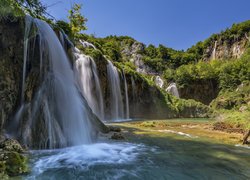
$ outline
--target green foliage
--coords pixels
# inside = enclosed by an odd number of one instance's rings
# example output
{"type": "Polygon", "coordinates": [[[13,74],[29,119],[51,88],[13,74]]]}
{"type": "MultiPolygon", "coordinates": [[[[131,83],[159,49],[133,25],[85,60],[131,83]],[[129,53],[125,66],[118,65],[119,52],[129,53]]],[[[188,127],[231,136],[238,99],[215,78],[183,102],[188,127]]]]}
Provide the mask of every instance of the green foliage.
{"type": "Polygon", "coordinates": [[[220,112],[221,116],[223,117],[223,121],[234,128],[241,128],[247,130],[249,130],[250,128],[250,110],[244,112],[234,111],[228,111],[220,112]]]}
{"type": "Polygon", "coordinates": [[[63,30],[65,34],[67,34],[70,39],[73,39],[73,33],[69,24],[70,23],[64,22],[66,21],[58,20],[60,21],[56,21],[55,26],[61,30],[63,30]]]}
{"type": "Polygon", "coordinates": [[[9,16],[9,15],[20,16],[24,16],[24,13],[22,9],[19,5],[17,1],[13,0],[1,0],[0,3],[0,18],[5,18],[9,16]]]}
{"type": "Polygon", "coordinates": [[[245,83],[239,86],[236,90],[228,89],[221,91],[218,97],[211,103],[211,107],[216,110],[217,109],[237,110],[242,106],[248,106],[248,102],[250,102],[250,86],[249,82],[247,83],[245,83]]]}
{"type": "Polygon", "coordinates": [[[120,52],[119,46],[116,42],[110,41],[106,43],[103,46],[103,51],[106,56],[108,56],[108,58],[113,60],[114,61],[123,61],[121,60],[122,56],[120,52]]]}
{"type": "Polygon", "coordinates": [[[27,14],[33,17],[45,20],[51,22],[51,21],[52,20],[47,17],[51,17],[46,11],[47,7],[40,2],[40,0],[1,0],[0,5],[0,17],[7,17],[11,15],[15,17],[23,16],[26,14],[27,14]]]}
{"type": "Polygon", "coordinates": [[[169,81],[174,81],[178,83],[178,85],[182,87],[187,86],[193,82],[201,80],[214,80],[219,82],[219,87],[222,89],[234,89],[242,83],[250,80],[250,56],[245,55],[241,59],[237,60],[228,60],[230,61],[223,60],[225,61],[214,60],[209,62],[205,62],[201,61],[196,64],[183,65],[178,68],[174,71],[170,69],[166,69],[163,74],[165,79],[169,81]]]}
{"type": "Polygon", "coordinates": [[[82,15],[80,11],[81,11],[82,5],[80,4],[74,4],[72,8],[69,11],[68,20],[69,18],[69,26],[71,29],[71,31],[75,38],[78,38],[81,31],[85,30],[87,29],[86,25],[87,19],[82,15]]]}

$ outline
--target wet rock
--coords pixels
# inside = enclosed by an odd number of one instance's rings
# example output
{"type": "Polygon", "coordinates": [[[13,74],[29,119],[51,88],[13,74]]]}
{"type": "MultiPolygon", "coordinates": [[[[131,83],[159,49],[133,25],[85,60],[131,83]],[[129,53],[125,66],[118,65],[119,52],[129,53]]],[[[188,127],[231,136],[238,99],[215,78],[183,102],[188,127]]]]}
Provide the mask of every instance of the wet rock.
{"type": "Polygon", "coordinates": [[[114,132],[121,132],[121,128],[114,126],[109,126],[109,131],[114,132]]]}
{"type": "Polygon", "coordinates": [[[116,140],[123,140],[126,138],[120,133],[114,133],[111,137],[111,139],[116,140]]]}
{"type": "Polygon", "coordinates": [[[11,151],[7,151],[2,153],[1,152],[1,156],[0,161],[2,173],[6,172],[5,173],[10,176],[15,176],[27,173],[29,172],[27,164],[27,158],[24,156],[16,152],[11,151]]]}
{"type": "Polygon", "coordinates": [[[29,172],[27,160],[27,157],[20,153],[24,152],[23,148],[22,147],[19,143],[19,142],[13,139],[4,139],[0,144],[0,179],[8,179],[8,176],[16,176],[27,173],[29,172]]]}

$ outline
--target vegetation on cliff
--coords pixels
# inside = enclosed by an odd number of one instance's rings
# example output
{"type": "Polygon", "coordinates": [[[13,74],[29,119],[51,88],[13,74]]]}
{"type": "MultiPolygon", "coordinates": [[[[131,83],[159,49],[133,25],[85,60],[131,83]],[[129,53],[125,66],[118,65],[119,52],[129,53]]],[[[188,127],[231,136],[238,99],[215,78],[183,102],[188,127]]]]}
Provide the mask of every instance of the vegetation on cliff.
{"type": "MultiPolygon", "coordinates": [[[[246,117],[249,112],[249,99],[247,87],[249,87],[250,75],[250,54],[249,43],[250,21],[236,24],[218,34],[214,34],[206,40],[198,43],[185,51],[178,51],[160,44],[157,48],[153,45],[145,45],[128,36],[109,36],[105,38],[98,38],[93,35],[84,34],[83,31],[87,28],[86,24],[87,20],[80,12],[82,5],[75,4],[69,12],[68,21],[55,21],[46,11],[47,7],[38,0],[4,0],[0,2],[0,17],[8,17],[13,11],[15,16],[24,16],[25,13],[48,22],[57,30],[63,30],[77,47],[86,54],[92,56],[100,68],[100,74],[105,75],[104,66],[107,59],[111,60],[120,70],[120,73],[124,72],[128,78],[134,78],[138,84],[138,93],[142,89],[145,93],[138,97],[142,98],[152,92],[154,97],[144,100],[148,103],[153,103],[158,110],[162,106],[168,110],[161,113],[169,113],[169,117],[200,117],[209,116],[213,110],[215,114],[223,114],[225,120],[236,126],[239,121],[241,127],[245,129],[249,128],[249,118],[246,117]],[[244,48],[244,55],[237,59],[230,56],[226,59],[217,59],[209,60],[216,41],[219,45],[228,47],[242,40],[244,48]],[[153,81],[155,74],[160,75],[167,84],[171,82],[176,82],[182,97],[186,99],[178,99],[168,94],[162,89],[157,88],[153,81]],[[135,60],[142,62],[151,69],[153,73],[143,74],[137,72],[137,67],[135,60]],[[82,48],[78,40],[88,41],[93,44],[96,48],[82,48]],[[235,91],[242,85],[244,90],[235,91]],[[241,112],[243,106],[246,106],[245,110],[241,112]],[[200,91],[194,91],[194,89],[200,89],[200,91]]],[[[106,85],[103,79],[103,84],[106,85]]]]}

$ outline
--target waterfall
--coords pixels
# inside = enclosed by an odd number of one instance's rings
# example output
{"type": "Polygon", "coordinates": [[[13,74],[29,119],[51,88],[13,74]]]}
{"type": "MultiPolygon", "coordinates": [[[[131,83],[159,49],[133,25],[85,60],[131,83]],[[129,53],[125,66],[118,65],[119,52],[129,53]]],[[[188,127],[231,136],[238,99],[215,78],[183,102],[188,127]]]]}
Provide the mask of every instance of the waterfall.
{"type": "Polygon", "coordinates": [[[104,120],[104,112],[103,97],[100,85],[100,83],[95,62],[91,57],[80,53],[80,51],[76,47],[75,50],[74,54],[76,59],[75,63],[75,67],[76,79],[78,83],[80,89],[83,95],[84,96],[93,112],[100,118],[98,119],[104,120]]]}
{"type": "Polygon", "coordinates": [[[177,88],[176,83],[172,83],[166,88],[166,92],[167,92],[173,95],[174,96],[178,97],[179,99],[179,93],[177,88]]]}
{"type": "Polygon", "coordinates": [[[113,65],[111,61],[108,60],[107,70],[109,85],[110,83],[110,103],[111,119],[114,120],[123,119],[124,117],[124,108],[121,91],[120,84],[120,79],[119,74],[117,68],[113,65]]]}
{"type": "Polygon", "coordinates": [[[163,88],[164,82],[161,78],[160,76],[156,76],[155,81],[156,85],[160,87],[161,88],[163,88]]]}
{"type": "MultiPolygon", "coordinates": [[[[74,74],[64,49],[52,28],[45,22],[40,20],[27,17],[26,22],[24,42],[23,78],[22,87],[22,97],[23,101],[21,107],[16,116],[18,121],[13,121],[12,127],[18,125],[19,136],[18,138],[29,146],[41,148],[58,148],[62,147],[82,144],[91,142],[91,135],[92,129],[87,104],[83,97],[80,94],[75,84],[74,74]],[[26,63],[29,56],[29,34],[31,28],[33,27],[40,42],[39,43],[40,63],[43,62],[43,71],[40,71],[41,81],[37,90],[33,96],[31,101],[27,100],[25,102],[25,77],[27,64],[26,63]],[[23,119],[21,114],[26,115],[23,119]]],[[[31,62],[35,60],[30,59],[31,62]]]]}
{"type": "Polygon", "coordinates": [[[217,45],[217,41],[215,41],[215,42],[212,54],[212,60],[216,59],[216,51],[217,45]]]}
{"type": "Polygon", "coordinates": [[[124,70],[123,71],[123,75],[124,83],[124,87],[126,102],[126,117],[124,118],[129,119],[129,104],[128,93],[127,82],[124,70]]]}
{"type": "Polygon", "coordinates": [[[91,48],[96,49],[96,48],[93,44],[86,41],[80,40],[80,42],[84,48],[91,48]]]}

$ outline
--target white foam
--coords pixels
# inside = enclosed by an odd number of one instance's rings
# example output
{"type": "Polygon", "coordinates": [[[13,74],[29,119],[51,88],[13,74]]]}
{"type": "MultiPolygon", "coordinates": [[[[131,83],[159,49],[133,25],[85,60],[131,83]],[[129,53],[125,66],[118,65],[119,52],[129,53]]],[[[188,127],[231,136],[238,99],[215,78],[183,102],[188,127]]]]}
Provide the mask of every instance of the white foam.
{"type": "Polygon", "coordinates": [[[37,175],[42,173],[47,170],[57,168],[70,168],[75,167],[80,168],[83,170],[87,170],[89,166],[104,164],[123,164],[130,163],[136,160],[137,156],[145,152],[146,148],[143,144],[119,143],[111,144],[103,143],[96,143],[98,144],[84,145],[78,146],[62,149],[55,150],[33,151],[34,154],[41,157],[34,163],[33,169],[33,173],[37,175]]]}
{"type": "Polygon", "coordinates": [[[170,130],[158,130],[156,131],[169,133],[179,134],[177,135],[185,136],[191,138],[198,138],[198,136],[194,136],[186,133],[176,131],[170,130]]]}
{"type": "Polygon", "coordinates": [[[247,148],[245,149],[250,149],[250,146],[246,145],[237,144],[234,146],[238,147],[247,148]]]}

